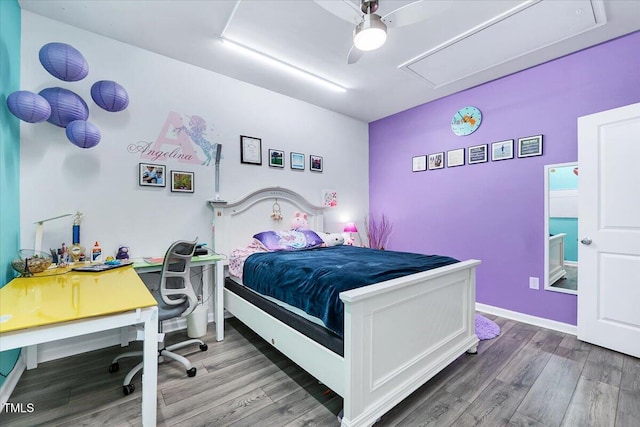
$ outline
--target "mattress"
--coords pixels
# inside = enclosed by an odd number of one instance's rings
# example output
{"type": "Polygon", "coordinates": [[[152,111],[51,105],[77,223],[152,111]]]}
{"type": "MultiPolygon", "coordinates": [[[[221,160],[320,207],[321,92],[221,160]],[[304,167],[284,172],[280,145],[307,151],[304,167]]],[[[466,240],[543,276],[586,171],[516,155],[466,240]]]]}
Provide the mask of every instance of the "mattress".
{"type": "Polygon", "coordinates": [[[308,315],[300,310],[285,303],[279,302],[273,298],[264,296],[243,285],[240,279],[232,276],[225,279],[225,288],[259,308],[263,311],[306,336],[324,347],[341,356],[344,356],[344,342],[342,338],[324,327],[321,320],[308,315]]]}

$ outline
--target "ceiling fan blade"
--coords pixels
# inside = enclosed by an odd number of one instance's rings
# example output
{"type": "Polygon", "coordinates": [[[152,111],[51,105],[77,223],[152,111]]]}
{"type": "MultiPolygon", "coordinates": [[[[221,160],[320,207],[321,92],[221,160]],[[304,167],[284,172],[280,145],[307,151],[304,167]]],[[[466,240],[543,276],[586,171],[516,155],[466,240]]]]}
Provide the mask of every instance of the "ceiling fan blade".
{"type": "Polygon", "coordinates": [[[364,54],[364,51],[362,51],[356,48],[353,44],[348,54],[348,56],[347,60],[348,64],[353,64],[357,62],[364,54]]]}
{"type": "Polygon", "coordinates": [[[431,1],[417,0],[417,1],[410,3],[391,12],[382,17],[382,21],[390,28],[405,26],[420,22],[441,13],[445,10],[451,7],[451,2],[437,1],[431,1]]]}
{"type": "Polygon", "coordinates": [[[356,4],[349,0],[313,0],[321,7],[336,16],[352,24],[356,24],[362,20],[362,14],[356,4]]]}

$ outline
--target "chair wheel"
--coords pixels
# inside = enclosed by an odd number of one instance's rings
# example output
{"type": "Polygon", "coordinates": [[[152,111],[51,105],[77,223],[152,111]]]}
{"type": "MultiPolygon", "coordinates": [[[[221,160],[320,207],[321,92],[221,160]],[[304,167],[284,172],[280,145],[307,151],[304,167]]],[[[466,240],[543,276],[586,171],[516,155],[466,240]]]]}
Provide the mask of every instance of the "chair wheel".
{"type": "Polygon", "coordinates": [[[125,396],[129,395],[134,392],[135,388],[133,384],[123,385],[123,392],[125,396]]]}
{"type": "Polygon", "coordinates": [[[186,371],[188,377],[195,377],[196,375],[196,369],[197,368],[193,367],[192,368],[186,371]]]}
{"type": "Polygon", "coordinates": [[[205,344],[201,344],[199,347],[201,351],[206,351],[208,350],[208,346],[205,342],[205,344]]]}
{"type": "Polygon", "coordinates": [[[113,363],[109,366],[109,371],[110,373],[114,373],[118,371],[119,369],[119,363],[117,362],[113,363]]]}

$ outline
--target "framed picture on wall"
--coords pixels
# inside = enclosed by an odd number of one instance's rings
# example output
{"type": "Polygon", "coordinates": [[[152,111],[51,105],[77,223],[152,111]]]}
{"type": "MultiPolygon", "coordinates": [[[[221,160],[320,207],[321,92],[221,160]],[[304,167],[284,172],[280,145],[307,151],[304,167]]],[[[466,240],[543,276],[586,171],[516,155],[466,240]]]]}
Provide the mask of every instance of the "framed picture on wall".
{"type": "Polygon", "coordinates": [[[162,187],[166,187],[165,178],[165,166],[156,164],[144,163],[139,163],[139,169],[138,178],[140,187],[141,186],[162,187]]]}
{"type": "Polygon", "coordinates": [[[465,163],[464,153],[465,149],[461,148],[459,149],[447,151],[447,167],[452,167],[463,166],[465,163]]]}
{"type": "Polygon", "coordinates": [[[284,168],[284,151],[279,150],[269,149],[269,166],[272,167],[280,168],[284,168]]]}
{"type": "Polygon", "coordinates": [[[468,148],[468,164],[482,163],[488,161],[488,147],[487,143],[482,145],[472,146],[468,148]]]}
{"type": "Polygon", "coordinates": [[[514,140],[508,140],[497,142],[491,143],[491,160],[496,161],[514,158],[514,154],[513,150],[514,140]]]}
{"type": "Polygon", "coordinates": [[[520,158],[525,157],[538,156],[542,155],[543,149],[543,135],[537,135],[535,136],[531,136],[518,139],[518,157],[520,158]]]}
{"type": "Polygon", "coordinates": [[[171,192],[177,192],[194,193],[194,173],[185,171],[177,171],[171,170],[171,192]]]}
{"type": "Polygon", "coordinates": [[[426,171],[427,169],[427,157],[426,155],[422,155],[420,156],[416,156],[412,158],[412,171],[415,172],[426,171]]]}
{"type": "Polygon", "coordinates": [[[305,168],[305,155],[301,153],[294,152],[290,152],[290,164],[291,169],[298,170],[304,170],[305,168]]]}
{"type": "Polygon", "coordinates": [[[261,139],[248,136],[244,136],[240,135],[241,145],[241,163],[247,164],[262,165],[261,139]]]}
{"type": "Polygon", "coordinates": [[[313,171],[318,172],[322,172],[323,170],[323,158],[320,156],[314,155],[310,155],[310,170],[313,171]]]}
{"type": "Polygon", "coordinates": [[[429,154],[428,159],[428,168],[429,170],[440,169],[444,168],[444,152],[439,152],[441,153],[437,153],[429,154]]]}

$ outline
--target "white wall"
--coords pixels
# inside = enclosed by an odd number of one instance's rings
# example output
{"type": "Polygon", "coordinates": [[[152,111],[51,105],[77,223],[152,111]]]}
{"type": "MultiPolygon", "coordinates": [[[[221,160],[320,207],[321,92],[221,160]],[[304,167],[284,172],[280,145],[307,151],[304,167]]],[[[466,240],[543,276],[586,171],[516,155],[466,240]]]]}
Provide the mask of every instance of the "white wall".
{"type": "MultiPolygon", "coordinates": [[[[102,140],[97,147],[85,150],[76,147],[67,140],[63,129],[47,123],[33,124],[21,123],[21,246],[33,249],[36,220],[78,211],[85,214],[81,229],[81,243],[88,248],[98,239],[106,255],[113,254],[119,244],[129,245],[133,256],[161,255],[173,240],[198,236],[201,241],[211,243],[211,211],[206,202],[214,197],[214,167],[169,160],[155,162],[166,165],[166,170],[195,171],[195,194],[172,193],[169,188],[138,187],[137,177],[138,163],[149,161],[127,151],[127,147],[140,141],[155,141],[171,111],[183,116],[198,115],[207,120],[209,141],[223,144],[223,159],[221,165],[221,194],[225,200],[234,200],[260,187],[283,186],[305,195],[312,203],[321,204],[322,189],[338,190],[338,207],[326,212],[325,231],[340,231],[344,221],[355,220],[361,224],[368,209],[368,127],[366,123],[196,67],[24,11],[22,15],[22,89],[38,92],[44,88],[57,86],[73,90],[88,103],[90,111],[89,120],[102,131],[102,140]],[[81,82],[63,82],[48,74],[38,60],[39,48],[52,41],[67,43],[82,52],[89,64],[90,74],[81,82]],[[90,87],[96,80],[115,80],[127,89],[130,99],[129,109],[118,113],[104,112],[90,98],[90,87]],[[262,138],[263,166],[240,164],[240,134],[262,138]],[[285,150],[286,166],[284,170],[268,167],[267,152],[269,148],[285,150]],[[289,151],[301,152],[307,156],[307,168],[303,173],[289,168],[289,151]],[[324,156],[324,173],[313,173],[308,170],[308,154],[324,156]]],[[[43,248],[56,247],[71,240],[71,217],[47,223],[44,228],[43,248]]]]}

